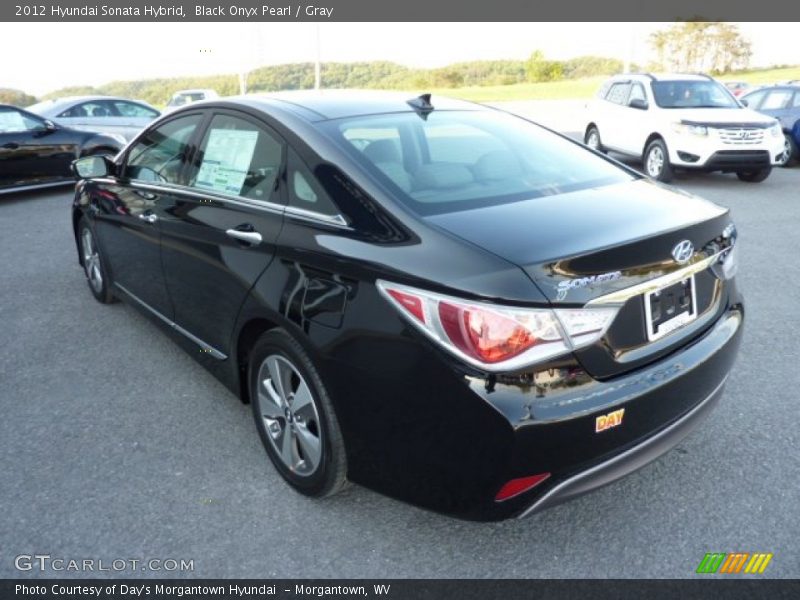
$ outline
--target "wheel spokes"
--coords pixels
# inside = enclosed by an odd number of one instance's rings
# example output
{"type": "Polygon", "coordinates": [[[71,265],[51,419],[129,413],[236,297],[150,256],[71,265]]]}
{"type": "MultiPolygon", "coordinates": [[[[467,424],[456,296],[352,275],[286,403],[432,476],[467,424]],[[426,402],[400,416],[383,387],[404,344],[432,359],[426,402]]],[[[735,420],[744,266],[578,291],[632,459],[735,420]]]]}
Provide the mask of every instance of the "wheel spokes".
{"type": "Polygon", "coordinates": [[[321,455],[321,443],[319,438],[308,428],[307,424],[298,422],[295,426],[295,430],[296,438],[303,452],[303,458],[307,468],[313,471],[319,463],[321,455]]]}

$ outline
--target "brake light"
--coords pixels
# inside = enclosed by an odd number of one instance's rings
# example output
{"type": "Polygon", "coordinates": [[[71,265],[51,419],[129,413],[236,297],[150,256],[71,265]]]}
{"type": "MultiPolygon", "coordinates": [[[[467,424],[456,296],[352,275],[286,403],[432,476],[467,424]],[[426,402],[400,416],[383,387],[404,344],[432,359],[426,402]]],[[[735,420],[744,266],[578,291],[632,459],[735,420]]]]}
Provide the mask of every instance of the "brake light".
{"type": "Polygon", "coordinates": [[[377,284],[379,290],[402,315],[429,337],[466,362],[488,371],[498,371],[524,367],[592,343],[602,336],[618,312],[618,307],[606,307],[587,309],[569,309],[523,308],[469,301],[379,280],[377,284]]]}
{"type": "Polygon", "coordinates": [[[550,473],[544,473],[536,475],[510,480],[500,489],[495,498],[495,502],[501,502],[519,495],[533,488],[549,478],[550,473]]]}

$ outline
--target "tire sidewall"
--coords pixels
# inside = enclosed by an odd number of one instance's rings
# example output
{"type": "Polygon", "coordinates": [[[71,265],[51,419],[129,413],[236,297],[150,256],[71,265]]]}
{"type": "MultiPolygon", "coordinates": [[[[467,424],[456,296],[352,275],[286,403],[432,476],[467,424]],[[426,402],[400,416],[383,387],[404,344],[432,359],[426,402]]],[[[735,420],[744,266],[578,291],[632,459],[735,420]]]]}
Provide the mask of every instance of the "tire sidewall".
{"type": "Polygon", "coordinates": [[[275,467],[288,483],[302,493],[312,496],[321,496],[326,494],[329,488],[335,486],[335,467],[332,463],[334,459],[332,443],[334,429],[338,432],[338,425],[326,390],[316,369],[307,354],[298,343],[283,330],[273,330],[263,335],[252,349],[248,363],[248,382],[251,408],[258,433],[269,458],[275,467]],[[283,462],[273,447],[259,408],[257,385],[258,372],[263,361],[271,354],[277,354],[289,360],[300,373],[311,389],[313,400],[319,416],[322,440],[322,453],[321,464],[313,474],[306,476],[300,476],[292,472],[283,462]]]}

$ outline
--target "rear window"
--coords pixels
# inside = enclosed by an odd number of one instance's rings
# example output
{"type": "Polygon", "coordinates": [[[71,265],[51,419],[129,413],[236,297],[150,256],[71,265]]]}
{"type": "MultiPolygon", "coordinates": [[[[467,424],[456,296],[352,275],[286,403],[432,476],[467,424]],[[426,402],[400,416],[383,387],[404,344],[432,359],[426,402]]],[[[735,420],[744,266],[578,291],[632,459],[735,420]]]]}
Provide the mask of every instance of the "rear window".
{"type": "Polygon", "coordinates": [[[417,212],[426,215],[457,211],[570,192],[633,180],[634,176],[605,159],[580,146],[527,121],[504,113],[491,111],[434,111],[424,119],[416,113],[402,113],[333,120],[321,123],[321,127],[372,174],[394,192],[395,196],[417,212]]]}

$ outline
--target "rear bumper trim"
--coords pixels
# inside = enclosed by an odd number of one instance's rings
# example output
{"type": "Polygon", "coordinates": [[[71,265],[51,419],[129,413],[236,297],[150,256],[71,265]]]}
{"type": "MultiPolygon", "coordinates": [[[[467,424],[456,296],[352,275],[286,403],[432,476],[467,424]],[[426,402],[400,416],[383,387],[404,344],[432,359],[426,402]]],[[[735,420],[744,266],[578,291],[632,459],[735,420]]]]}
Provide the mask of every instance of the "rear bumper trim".
{"type": "Polygon", "coordinates": [[[556,505],[617,480],[635,471],[658,458],[679,444],[694,428],[698,423],[704,419],[717,403],[728,376],[726,375],[711,393],[697,405],[669,426],[641,443],[604,462],[579,473],[557,485],[537,500],[518,517],[523,518],[544,509],[556,505]]]}

